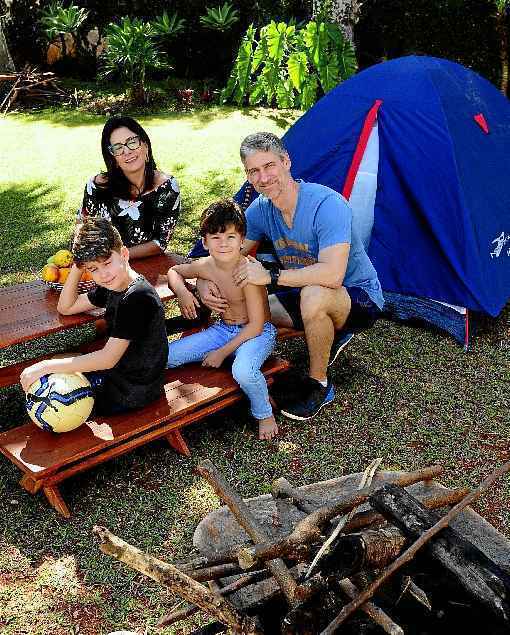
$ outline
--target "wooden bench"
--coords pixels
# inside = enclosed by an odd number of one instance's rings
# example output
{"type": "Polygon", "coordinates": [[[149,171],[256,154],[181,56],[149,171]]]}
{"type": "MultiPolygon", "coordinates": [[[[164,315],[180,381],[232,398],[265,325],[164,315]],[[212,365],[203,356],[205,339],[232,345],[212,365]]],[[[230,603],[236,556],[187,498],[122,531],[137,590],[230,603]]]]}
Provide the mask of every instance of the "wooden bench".
{"type": "MultiPolygon", "coordinates": [[[[42,490],[53,507],[65,517],[70,517],[70,512],[58,488],[61,482],[108,460],[126,453],[151,441],[164,437],[177,452],[189,456],[190,452],[180,430],[190,424],[239,401],[243,395],[228,369],[205,369],[195,363],[180,368],[167,371],[165,393],[160,399],[140,410],[108,417],[99,417],[94,421],[89,421],[74,431],[63,434],[55,434],[43,431],[31,422],[0,434],[0,451],[24,473],[20,483],[24,489],[33,494],[42,490]]],[[[273,375],[288,368],[288,362],[276,357],[270,357],[261,369],[270,384],[273,375]]]]}

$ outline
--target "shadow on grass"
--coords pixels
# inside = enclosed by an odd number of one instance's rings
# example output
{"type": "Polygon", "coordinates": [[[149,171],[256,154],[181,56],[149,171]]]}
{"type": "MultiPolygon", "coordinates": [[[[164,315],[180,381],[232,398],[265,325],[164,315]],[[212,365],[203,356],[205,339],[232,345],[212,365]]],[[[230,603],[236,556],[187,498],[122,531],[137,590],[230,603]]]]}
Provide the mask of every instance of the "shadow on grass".
{"type": "Polygon", "coordinates": [[[32,183],[25,185],[11,185],[0,191],[0,212],[2,220],[0,235],[2,250],[0,257],[0,275],[14,272],[19,273],[28,272],[28,263],[39,263],[54,253],[56,244],[50,239],[50,234],[63,231],[59,224],[63,223],[52,220],[51,216],[54,209],[61,205],[65,197],[56,186],[51,186],[41,183],[32,183]]]}

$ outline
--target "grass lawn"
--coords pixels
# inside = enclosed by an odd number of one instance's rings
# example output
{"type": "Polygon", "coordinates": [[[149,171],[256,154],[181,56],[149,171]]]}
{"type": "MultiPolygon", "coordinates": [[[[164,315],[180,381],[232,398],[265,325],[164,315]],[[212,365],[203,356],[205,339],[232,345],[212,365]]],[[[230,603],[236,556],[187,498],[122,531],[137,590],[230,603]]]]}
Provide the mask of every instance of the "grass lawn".
{"type": "MultiPolygon", "coordinates": [[[[61,489],[74,514],[69,522],[56,515],[42,496],[31,496],[18,486],[19,471],[0,456],[0,632],[4,635],[99,635],[123,628],[153,633],[157,621],[176,601],[162,589],[100,553],[91,534],[91,526],[100,523],[141,548],[170,561],[189,555],[192,533],[198,521],[220,503],[209,487],[192,472],[200,459],[212,458],[245,497],[267,492],[273,479],[284,474],[297,485],[363,469],[374,457],[383,456],[382,468],[410,469],[438,462],[445,466],[444,484],[475,486],[488,472],[510,457],[510,436],[508,428],[510,367],[510,312],[508,307],[498,320],[485,323],[467,354],[448,336],[381,320],[370,332],[356,337],[331,370],[337,393],[337,400],[309,424],[279,420],[283,434],[273,443],[259,442],[246,408],[240,405],[190,428],[186,433],[193,457],[178,457],[164,442],[157,442],[66,482],[61,489]]],[[[0,157],[0,211],[1,217],[0,284],[7,284],[32,279],[50,254],[65,245],[86,178],[102,168],[98,139],[104,118],[65,111],[32,115],[12,115],[0,121],[4,151],[0,157]]],[[[244,179],[237,155],[240,138],[253,131],[266,128],[281,134],[296,116],[268,110],[241,111],[217,108],[194,114],[161,116],[141,119],[150,133],[159,166],[177,176],[183,190],[184,212],[170,249],[184,253],[193,241],[198,214],[215,197],[231,194],[244,179]]],[[[510,538],[510,477],[496,484],[476,508],[510,538]]],[[[21,389],[14,387],[1,391],[0,430],[20,423],[24,417],[21,389]]],[[[0,364],[63,347],[61,336],[1,351],[0,364]]],[[[303,341],[281,343],[278,351],[304,368],[307,360],[303,341]]],[[[183,627],[158,631],[164,634],[190,632],[198,619],[183,627]]],[[[87,337],[87,330],[66,336],[65,346],[70,338],[87,337]]]]}

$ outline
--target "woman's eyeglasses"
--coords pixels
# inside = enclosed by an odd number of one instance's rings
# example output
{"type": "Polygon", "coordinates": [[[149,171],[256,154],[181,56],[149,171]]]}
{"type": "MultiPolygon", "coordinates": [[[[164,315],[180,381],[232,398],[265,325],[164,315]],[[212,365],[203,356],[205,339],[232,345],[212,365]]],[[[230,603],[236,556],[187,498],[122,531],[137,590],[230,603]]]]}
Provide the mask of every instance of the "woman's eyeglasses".
{"type": "Polygon", "coordinates": [[[130,150],[135,150],[139,148],[141,144],[141,140],[139,136],[135,135],[127,139],[125,143],[116,143],[108,146],[109,152],[114,156],[118,156],[122,154],[124,147],[128,148],[130,150]]]}

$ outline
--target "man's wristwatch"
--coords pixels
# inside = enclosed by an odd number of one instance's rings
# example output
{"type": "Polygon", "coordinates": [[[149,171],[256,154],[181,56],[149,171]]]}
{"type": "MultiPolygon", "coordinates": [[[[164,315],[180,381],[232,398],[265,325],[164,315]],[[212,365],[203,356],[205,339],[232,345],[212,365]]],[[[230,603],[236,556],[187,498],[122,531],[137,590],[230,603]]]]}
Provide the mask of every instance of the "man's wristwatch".
{"type": "Polygon", "coordinates": [[[278,263],[269,261],[262,261],[262,265],[265,269],[269,271],[270,275],[270,284],[273,286],[277,286],[281,272],[281,269],[278,263]]]}

